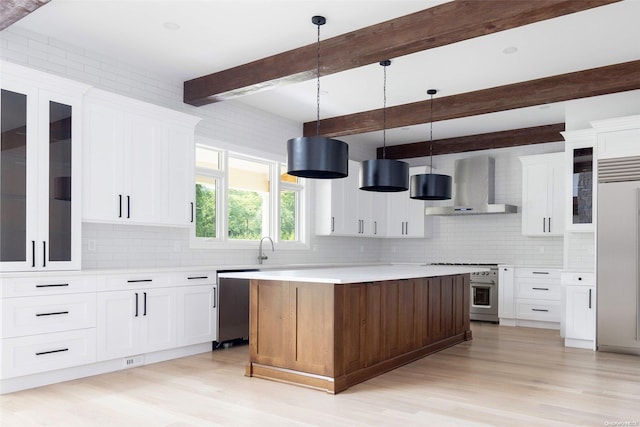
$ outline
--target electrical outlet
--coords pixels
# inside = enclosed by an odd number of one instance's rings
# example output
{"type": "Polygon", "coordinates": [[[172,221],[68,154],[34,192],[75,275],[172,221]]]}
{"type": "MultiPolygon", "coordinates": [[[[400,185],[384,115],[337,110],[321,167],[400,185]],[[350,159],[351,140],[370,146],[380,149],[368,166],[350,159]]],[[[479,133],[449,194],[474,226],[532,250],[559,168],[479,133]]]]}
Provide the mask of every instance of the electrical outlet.
{"type": "Polygon", "coordinates": [[[144,356],[142,355],[137,355],[139,356],[134,356],[125,358],[124,361],[124,367],[127,368],[132,367],[139,366],[144,364],[144,356]]]}

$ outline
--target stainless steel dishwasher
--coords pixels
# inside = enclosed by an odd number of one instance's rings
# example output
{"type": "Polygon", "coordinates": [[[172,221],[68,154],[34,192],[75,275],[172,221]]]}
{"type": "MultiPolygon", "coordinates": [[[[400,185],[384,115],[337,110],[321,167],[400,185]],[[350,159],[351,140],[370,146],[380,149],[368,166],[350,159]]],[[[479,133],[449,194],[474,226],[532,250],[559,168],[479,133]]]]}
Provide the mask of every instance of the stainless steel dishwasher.
{"type": "MultiPolygon", "coordinates": [[[[218,336],[217,347],[236,341],[245,341],[249,339],[249,297],[250,279],[218,278],[218,295],[219,299],[218,306],[218,336]]],[[[230,272],[236,272],[259,271],[256,269],[244,269],[242,270],[217,270],[218,274],[230,272]]]]}

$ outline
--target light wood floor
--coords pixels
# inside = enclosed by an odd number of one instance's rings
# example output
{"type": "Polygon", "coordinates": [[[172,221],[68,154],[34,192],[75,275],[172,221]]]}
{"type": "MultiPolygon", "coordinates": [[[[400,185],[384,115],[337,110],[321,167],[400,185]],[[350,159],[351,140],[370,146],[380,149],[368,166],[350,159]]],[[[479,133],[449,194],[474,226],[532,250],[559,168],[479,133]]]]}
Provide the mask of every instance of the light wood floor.
{"type": "Polygon", "coordinates": [[[249,349],[246,345],[176,360],[0,396],[0,425],[7,426],[216,426],[518,426],[617,425],[640,425],[640,357],[564,348],[557,331],[506,327],[473,322],[474,340],[453,347],[358,385],[338,395],[242,376],[249,349]]]}

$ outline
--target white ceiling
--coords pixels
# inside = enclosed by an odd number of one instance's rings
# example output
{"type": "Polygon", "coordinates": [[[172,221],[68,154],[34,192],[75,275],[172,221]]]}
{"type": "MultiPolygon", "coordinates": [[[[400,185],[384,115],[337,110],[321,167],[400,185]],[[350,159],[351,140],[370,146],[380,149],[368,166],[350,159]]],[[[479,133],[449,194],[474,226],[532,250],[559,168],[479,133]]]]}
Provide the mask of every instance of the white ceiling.
{"type": "MultiPolygon", "coordinates": [[[[321,38],[325,39],[443,3],[443,0],[297,0],[293,1],[265,0],[164,0],[53,0],[13,25],[46,35],[178,81],[184,81],[315,42],[318,30],[309,20],[319,13],[327,18],[327,24],[321,27],[321,38]]],[[[392,64],[387,70],[387,105],[391,106],[427,99],[426,89],[433,88],[440,90],[436,96],[446,96],[559,74],[640,59],[640,0],[625,1],[509,30],[398,58],[391,58],[392,64]],[[516,47],[516,53],[506,54],[504,49],[516,47]]],[[[375,64],[321,78],[321,114],[323,118],[380,108],[383,104],[383,68],[375,64]]],[[[565,102],[437,123],[433,125],[435,139],[562,122],[565,118],[565,102]]],[[[243,97],[239,101],[300,122],[313,121],[316,116],[316,84],[314,80],[269,90],[243,97]]],[[[428,124],[408,128],[387,130],[387,144],[395,144],[428,140],[428,124]]],[[[341,138],[347,141],[381,146],[381,131],[341,138]]]]}

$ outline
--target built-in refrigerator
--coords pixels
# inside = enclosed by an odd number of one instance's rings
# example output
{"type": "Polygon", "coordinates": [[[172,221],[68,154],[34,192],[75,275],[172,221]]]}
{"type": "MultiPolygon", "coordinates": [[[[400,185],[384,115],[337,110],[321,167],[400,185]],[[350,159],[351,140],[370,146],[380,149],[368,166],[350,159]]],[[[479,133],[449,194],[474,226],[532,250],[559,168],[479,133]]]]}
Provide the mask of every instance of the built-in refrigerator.
{"type": "Polygon", "coordinates": [[[640,265],[639,261],[640,229],[640,157],[605,159],[598,161],[597,224],[597,348],[600,351],[609,351],[640,354],[640,265]]]}

